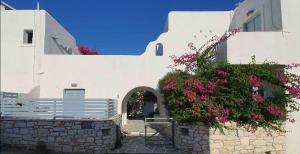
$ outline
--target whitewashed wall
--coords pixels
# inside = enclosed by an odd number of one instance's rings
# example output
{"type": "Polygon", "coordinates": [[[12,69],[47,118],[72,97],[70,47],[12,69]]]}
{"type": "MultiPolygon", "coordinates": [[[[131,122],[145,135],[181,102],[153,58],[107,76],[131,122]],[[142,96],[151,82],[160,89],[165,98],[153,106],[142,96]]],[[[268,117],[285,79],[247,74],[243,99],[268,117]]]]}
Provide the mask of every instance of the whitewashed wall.
{"type": "Polygon", "coordinates": [[[71,48],[74,55],[79,53],[76,48],[76,42],[72,35],[67,32],[63,27],[44,10],[6,10],[2,9],[1,12],[1,91],[15,92],[20,93],[25,93],[32,97],[39,97],[39,77],[41,73],[40,70],[41,65],[40,56],[44,54],[65,54],[65,51],[57,45],[51,37],[57,37],[60,43],[71,48]],[[23,34],[24,30],[33,30],[33,44],[23,44],[23,34]]]}
{"type": "Polygon", "coordinates": [[[38,89],[38,78],[37,74],[39,53],[43,49],[41,45],[40,38],[42,34],[42,30],[39,30],[35,27],[40,27],[42,23],[41,16],[38,11],[20,10],[17,11],[13,10],[1,10],[1,91],[5,91],[23,93],[32,93],[32,97],[38,97],[39,90],[38,89]],[[23,31],[26,29],[32,29],[34,34],[32,44],[23,44],[23,31]]]}
{"type": "Polygon", "coordinates": [[[249,21],[259,14],[261,15],[261,19],[262,31],[280,31],[282,28],[281,12],[281,8],[280,3],[281,5],[281,0],[246,0],[237,7],[234,11],[233,16],[232,14],[232,19],[230,27],[231,29],[234,28],[243,27],[243,24],[249,21]],[[248,15],[246,14],[250,11],[255,11],[251,14],[248,15]]]}
{"type": "Polygon", "coordinates": [[[67,53],[71,51],[75,54],[78,53],[76,47],[76,41],[74,37],[57,22],[51,15],[44,11],[43,11],[45,18],[45,35],[44,39],[45,43],[44,53],[47,54],[69,54],[67,53]],[[68,52],[64,47],[70,48],[68,52]],[[56,39],[56,40],[54,39],[55,37],[56,39]]]}

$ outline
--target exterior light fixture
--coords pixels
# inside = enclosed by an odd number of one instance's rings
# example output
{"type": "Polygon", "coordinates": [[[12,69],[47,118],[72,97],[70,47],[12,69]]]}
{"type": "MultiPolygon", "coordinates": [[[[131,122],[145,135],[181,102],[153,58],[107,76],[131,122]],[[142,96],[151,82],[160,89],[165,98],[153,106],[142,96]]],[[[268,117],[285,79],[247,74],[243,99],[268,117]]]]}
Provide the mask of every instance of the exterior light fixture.
{"type": "Polygon", "coordinates": [[[71,87],[77,87],[79,85],[76,83],[71,83],[71,87]]]}

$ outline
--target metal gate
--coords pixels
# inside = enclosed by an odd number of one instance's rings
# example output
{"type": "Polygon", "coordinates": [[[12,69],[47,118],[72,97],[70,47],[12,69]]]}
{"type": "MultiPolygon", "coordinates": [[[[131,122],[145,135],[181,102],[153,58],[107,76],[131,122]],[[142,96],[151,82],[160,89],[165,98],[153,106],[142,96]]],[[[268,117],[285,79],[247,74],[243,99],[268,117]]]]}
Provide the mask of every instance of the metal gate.
{"type": "Polygon", "coordinates": [[[175,147],[175,140],[174,136],[175,130],[174,120],[171,118],[145,118],[145,143],[146,145],[149,144],[149,141],[156,141],[152,139],[154,138],[154,137],[161,134],[162,135],[167,139],[169,139],[171,142],[173,147],[175,147]],[[147,136],[147,128],[150,127],[155,128],[156,132],[150,136],[147,136]],[[170,130],[165,130],[168,129],[170,130]]]}

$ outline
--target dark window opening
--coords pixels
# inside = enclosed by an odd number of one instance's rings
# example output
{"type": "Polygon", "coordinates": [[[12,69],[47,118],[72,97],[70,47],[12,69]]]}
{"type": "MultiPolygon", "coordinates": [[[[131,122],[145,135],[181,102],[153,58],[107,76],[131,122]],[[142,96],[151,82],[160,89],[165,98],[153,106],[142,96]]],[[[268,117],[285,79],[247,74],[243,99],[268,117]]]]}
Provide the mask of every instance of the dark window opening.
{"type": "Polygon", "coordinates": [[[26,44],[32,44],[33,42],[33,30],[24,30],[23,43],[26,44]]]}
{"type": "Polygon", "coordinates": [[[101,132],[102,130],[102,135],[105,136],[109,136],[111,133],[111,129],[102,129],[101,132]]]}
{"type": "Polygon", "coordinates": [[[247,32],[253,32],[262,31],[261,19],[261,15],[258,15],[251,20],[244,24],[244,31],[247,32]]]}
{"type": "Polygon", "coordinates": [[[156,56],[163,56],[163,44],[161,43],[157,43],[156,46],[156,56]]]}

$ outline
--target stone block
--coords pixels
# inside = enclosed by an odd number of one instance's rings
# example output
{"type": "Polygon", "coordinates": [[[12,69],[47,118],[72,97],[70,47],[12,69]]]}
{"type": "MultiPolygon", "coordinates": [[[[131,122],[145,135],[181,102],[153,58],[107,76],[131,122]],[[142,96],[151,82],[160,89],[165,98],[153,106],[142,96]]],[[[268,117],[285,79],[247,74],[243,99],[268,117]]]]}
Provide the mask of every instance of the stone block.
{"type": "Polygon", "coordinates": [[[245,137],[243,137],[240,139],[241,145],[245,146],[249,145],[250,141],[249,143],[249,138],[245,137]]]}
{"type": "Polygon", "coordinates": [[[73,148],[72,146],[67,145],[63,145],[62,151],[65,152],[72,152],[73,148]]]}
{"type": "Polygon", "coordinates": [[[75,130],[69,130],[68,133],[69,135],[73,135],[77,133],[77,131],[75,130]]]}
{"type": "Polygon", "coordinates": [[[212,149],[210,154],[220,154],[220,151],[217,149],[212,149]]]}
{"type": "Polygon", "coordinates": [[[85,142],[85,139],[83,138],[79,138],[77,141],[81,143],[85,142]]]}
{"type": "Polygon", "coordinates": [[[233,146],[234,146],[236,141],[232,140],[225,140],[224,143],[224,147],[233,146]]]}
{"type": "Polygon", "coordinates": [[[28,134],[29,132],[27,128],[21,128],[19,132],[21,134],[28,134]]]}
{"type": "Polygon", "coordinates": [[[31,140],[33,139],[31,135],[30,134],[27,134],[23,135],[23,140],[28,140],[26,141],[31,140]]]}
{"type": "Polygon", "coordinates": [[[55,140],[55,138],[53,137],[48,137],[48,140],[46,141],[50,142],[54,142],[55,140]]]}
{"type": "Polygon", "coordinates": [[[88,137],[86,140],[86,142],[91,142],[89,143],[94,142],[94,138],[92,137],[88,137]]]}
{"type": "Polygon", "coordinates": [[[16,122],[15,125],[16,128],[26,128],[26,122],[16,122]]]}
{"type": "Polygon", "coordinates": [[[38,129],[38,134],[41,135],[45,135],[49,134],[49,133],[48,129],[38,129]]]}
{"type": "Polygon", "coordinates": [[[84,134],[84,130],[77,130],[77,134],[80,135],[84,134]]]}
{"type": "Polygon", "coordinates": [[[212,140],[222,140],[226,139],[226,136],[224,135],[211,135],[209,138],[212,140]]]}
{"type": "Polygon", "coordinates": [[[274,143],[279,144],[284,144],[286,140],[287,139],[283,136],[279,136],[274,138],[274,143]]]}
{"type": "Polygon", "coordinates": [[[52,122],[46,121],[39,121],[37,124],[37,125],[42,126],[52,126],[54,124],[52,122]]]}
{"type": "Polygon", "coordinates": [[[56,132],[64,132],[65,130],[65,128],[63,127],[57,127],[53,128],[53,131],[56,132]]]}
{"type": "Polygon", "coordinates": [[[34,126],[34,122],[27,122],[27,127],[33,127],[34,126]]]}
{"type": "Polygon", "coordinates": [[[212,146],[212,148],[223,148],[223,146],[224,148],[223,143],[213,143],[212,146]]]}
{"type": "Polygon", "coordinates": [[[256,146],[266,145],[266,142],[262,139],[258,139],[253,141],[253,145],[256,146]]]}

